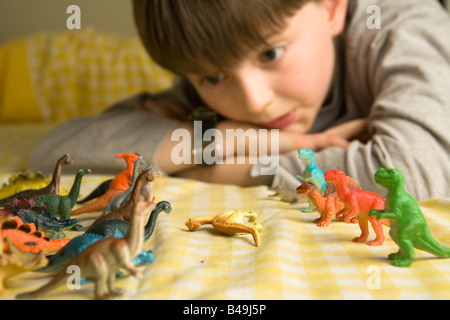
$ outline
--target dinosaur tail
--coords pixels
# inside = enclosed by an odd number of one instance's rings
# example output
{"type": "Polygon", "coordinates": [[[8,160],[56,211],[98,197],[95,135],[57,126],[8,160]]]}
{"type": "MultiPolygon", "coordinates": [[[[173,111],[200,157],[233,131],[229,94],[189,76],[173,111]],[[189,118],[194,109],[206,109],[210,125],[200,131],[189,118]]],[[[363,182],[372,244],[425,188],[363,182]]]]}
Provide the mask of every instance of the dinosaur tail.
{"type": "Polygon", "coordinates": [[[89,203],[81,207],[70,212],[70,215],[73,216],[85,213],[92,213],[103,212],[109,202],[117,196],[123,192],[123,190],[115,190],[111,191],[111,190],[106,193],[102,195],[92,202],[89,203]]]}
{"type": "Polygon", "coordinates": [[[446,247],[441,244],[430,235],[432,234],[428,231],[426,236],[422,237],[424,238],[417,239],[414,241],[414,245],[417,249],[425,251],[435,255],[442,258],[450,258],[450,248],[446,247]]]}
{"type": "Polygon", "coordinates": [[[97,198],[106,193],[109,188],[110,182],[111,184],[112,179],[103,182],[87,196],[83,199],[76,202],[78,204],[83,204],[89,201],[97,198]]]}
{"type": "Polygon", "coordinates": [[[55,277],[46,284],[38,289],[37,289],[33,291],[23,293],[16,296],[17,299],[24,299],[28,300],[37,298],[42,295],[50,291],[54,288],[61,284],[65,280],[68,275],[66,271],[66,267],[63,270],[58,273],[55,277]]]}

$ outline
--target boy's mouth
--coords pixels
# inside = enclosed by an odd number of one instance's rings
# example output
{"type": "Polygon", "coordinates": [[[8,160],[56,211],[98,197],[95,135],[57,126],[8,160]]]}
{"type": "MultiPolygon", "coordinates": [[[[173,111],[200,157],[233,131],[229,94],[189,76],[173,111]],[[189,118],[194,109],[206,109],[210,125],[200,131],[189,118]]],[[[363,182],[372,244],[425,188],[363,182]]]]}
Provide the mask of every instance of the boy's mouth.
{"type": "Polygon", "coordinates": [[[261,123],[262,126],[273,129],[281,129],[293,123],[295,119],[297,114],[296,110],[293,110],[280,117],[273,120],[265,123],[261,123]]]}

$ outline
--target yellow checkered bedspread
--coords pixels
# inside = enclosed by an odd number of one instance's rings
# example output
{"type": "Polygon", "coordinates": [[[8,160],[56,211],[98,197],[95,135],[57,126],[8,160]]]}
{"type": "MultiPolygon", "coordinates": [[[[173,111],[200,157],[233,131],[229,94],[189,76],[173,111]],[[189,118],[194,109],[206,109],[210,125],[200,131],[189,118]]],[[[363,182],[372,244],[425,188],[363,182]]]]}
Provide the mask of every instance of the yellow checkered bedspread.
{"type": "MultiPolygon", "coordinates": [[[[155,180],[154,191],[157,201],[166,200],[172,204],[173,210],[171,214],[160,213],[154,234],[145,244],[144,249],[153,251],[155,259],[153,263],[140,267],[143,277],[139,279],[127,276],[118,280],[117,286],[126,289],[123,299],[446,299],[450,298],[450,259],[441,259],[417,250],[417,258],[410,268],[399,268],[390,265],[387,255],[399,249],[388,235],[384,245],[376,248],[350,241],[360,233],[358,226],[333,221],[328,228],[319,228],[312,221],[318,217],[318,212],[302,213],[299,209],[307,203],[293,205],[268,197],[274,193],[266,187],[243,188],[227,185],[209,184],[188,180],[165,177],[155,180]],[[262,226],[261,246],[256,248],[251,235],[231,236],[223,235],[206,225],[193,232],[188,231],[184,223],[190,218],[216,214],[231,209],[255,211],[262,226]]],[[[434,237],[442,244],[450,246],[450,199],[437,199],[420,203],[434,237]]],[[[2,141],[2,146],[12,149],[12,154],[6,156],[2,149],[0,183],[6,180],[15,165],[25,163],[26,149],[16,145],[20,141],[22,146],[29,146],[39,135],[29,135],[24,127],[16,143],[9,146],[2,141]]],[[[1,299],[13,299],[16,294],[35,289],[49,281],[48,275],[34,272],[25,272],[9,280],[10,287],[1,295],[1,299]]],[[[89,283],[76,290],[62,286],[42,298],[48,299],[91,299],[93,295],[93,284],[89,283]]],[[[83,179],[81,197],[85,196],[101,182],[111,177],[92,174],[83,179]]],[[[86,214],[80,216],[83,225],[88,226],[98,215],[86,214]]],[[[74,177],[65,175],[62,179],[62,187],[69,190],[74,177]]],[[[8,135],[1,127],[0,132],[2,136],[8,135]]],[[[69,236],[76,236],[80,232],[72,232],[69,236]]]]}

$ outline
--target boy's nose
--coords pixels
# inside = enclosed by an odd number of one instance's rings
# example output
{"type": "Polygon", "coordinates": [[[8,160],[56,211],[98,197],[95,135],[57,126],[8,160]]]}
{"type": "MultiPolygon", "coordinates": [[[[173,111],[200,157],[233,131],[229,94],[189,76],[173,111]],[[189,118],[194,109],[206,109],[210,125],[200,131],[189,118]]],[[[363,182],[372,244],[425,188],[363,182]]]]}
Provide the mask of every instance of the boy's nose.
{"type": "Polygon", "coordinates": [[[243,68],[238,74],[238,84],[240,87],[240,95],[241,103],[245,106],[246,110],[252,113],[259,113],[272,103],[274,96],[274,94],[269,74],[257,68],[243,68]]]}

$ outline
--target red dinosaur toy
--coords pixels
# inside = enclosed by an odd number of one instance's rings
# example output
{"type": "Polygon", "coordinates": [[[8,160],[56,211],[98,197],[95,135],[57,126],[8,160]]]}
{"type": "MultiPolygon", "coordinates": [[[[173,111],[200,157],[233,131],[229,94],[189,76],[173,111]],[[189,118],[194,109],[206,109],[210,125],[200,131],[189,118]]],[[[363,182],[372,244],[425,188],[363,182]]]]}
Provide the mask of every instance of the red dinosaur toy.
{"type": "Polygon", "coordinates": [[[73,216],[85,213],[95,213],[102,212],[106,207],[110,201],[123,192],[129,188],[131,184],[133,171],[135,161],[141,156],[133,153],[121,153],[116,155],[116,158],[123,158],[126,162],[127,168],[123,171],[116,175],[116,177],[112,180],[106,193],[99,197],[95,200],[75,210],[71,211],[70,215],[73,216]]]}
{"type": "MultiPolygon", "coordinates": [[[[327,184],[325,194],[323,197],[319,190],[314,184],[309,182],[305,182],[296,189],[297,195],[306,194],[318,212],[320,213],[321,217],[313,221],[320,227],[325,227],[329,226],[334,215],[338,215],[344,207],[344,203],[341,201],[337,195],[335,186],[331,183],[327,184]]],[[[356,181],[349,177],[346,177],[346,182],[347,186],[351,189],[360,189],[360,188],[356,181]]],[[[357,218],[351,219],[351,223],[357,223],[357,218]]]]}
{"type": "Polygon", "coordinates": [[[383,244],[385,236],[383,230],[382,223],[389,226],[389,221],[385,219],[383,221],[374,219],[374,216],[369,217],[368,213],[372,210],[384,210],[384,198],[379,195],[369,191],[349,189],[345,180],[345,173],[340,170],[331,170],[326,172],[324,176],[327,183],[333,183],[336,187],[337,194],[340,200],[344,203],[344,208],[335,216],[338,218],[344,214],[344,220],[346,223],[350,223],[352,218],[357,217],[361,231],[361,235],[353,239],[354,242],[362,243],[366,241],[369,235],[368,224],[369,220],[376,234],[375,240],[367,242],[368,245],[373,246],[378,246],[383,244]]]}

